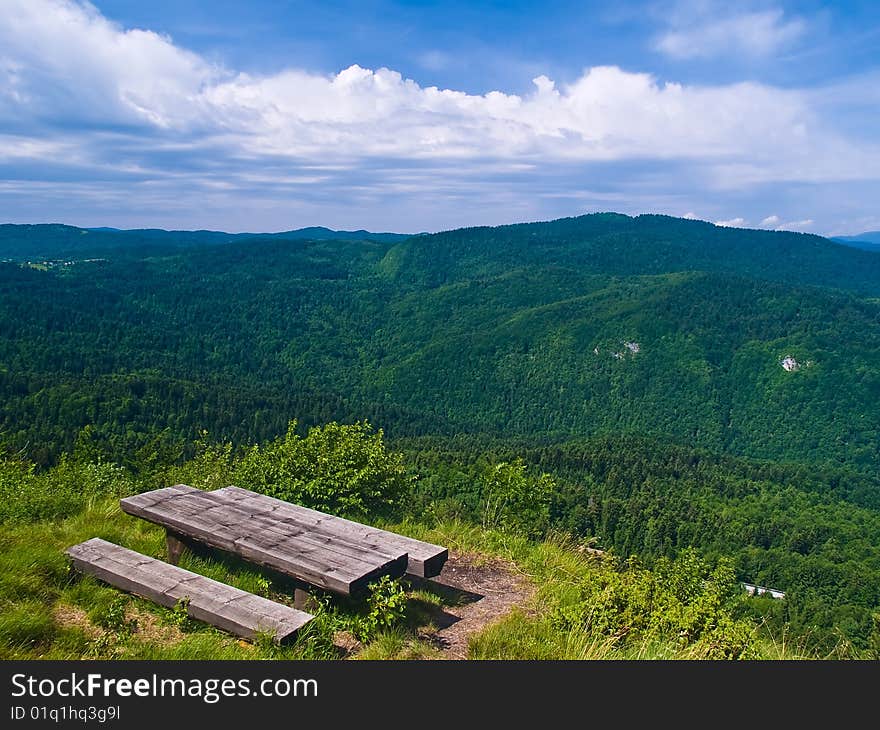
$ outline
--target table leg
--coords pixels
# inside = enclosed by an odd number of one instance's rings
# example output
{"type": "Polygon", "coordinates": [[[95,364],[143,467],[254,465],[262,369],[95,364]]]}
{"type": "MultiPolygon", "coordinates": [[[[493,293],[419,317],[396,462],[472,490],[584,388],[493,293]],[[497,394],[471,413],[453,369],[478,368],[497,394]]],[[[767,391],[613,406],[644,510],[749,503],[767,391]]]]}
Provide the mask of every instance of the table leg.
{"type": "Polygon", "coordinates": [[[299,610],[307,611],[314,610],[316,606],[316,602],[313,596],[305,589],[297,587],[294,591],[294,607],[299,610]]]}
{"type": "Polygon", "coordinates": [[[173,565],[177,565],[181,554],[185,546],[185,544],[176,533],[166,529],[166,544],[168,555],[168,562],[173,565]]]}

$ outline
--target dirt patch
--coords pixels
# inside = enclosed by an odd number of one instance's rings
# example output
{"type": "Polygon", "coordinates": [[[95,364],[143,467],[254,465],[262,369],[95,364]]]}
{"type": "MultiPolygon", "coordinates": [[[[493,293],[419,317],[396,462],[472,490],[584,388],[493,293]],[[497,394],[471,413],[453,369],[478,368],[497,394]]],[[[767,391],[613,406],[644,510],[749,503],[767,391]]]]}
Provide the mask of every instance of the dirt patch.
{"type": "Polygon", "coordinates": [[[182,640],[184,636],[178,627],[162,623],[160,619],[155,614],[135,606],[129,606],[126,612],[126,618],[137,620],[137,627],[135,634],[138,640],[157,645],[166,646],[174,644],[182,640]]]}
{"type": "Polygon", "coordinates": [[[59,626],[65,628],[73,628],[81,630],[89,639],[97,639],[103,632],[101,628],[93,624],[84,610],[76,606],[64,603],[58,603],[54,606],[52,614],[54,622],[59,626]]]}
{"type": "MultiPolygon", "coordinates": [[[[176,626],[164,624],[157,615],[134,605],[129,605],[126,609],[126,620],[136,620],[137,626],[134,635],[138,640],[165,646],[179,642],[183,637],[183,633],[176,626]]],[[[89,639],[97,639],[106,633],[104,629],[94,624],[88,616],[87,612],[80,607],[64,603],[57,603],[53,609],[53,618],[58,626],[80,629],[89,639]]]]}
{"type": "Polygon", "coordinates": [[[423,633],[421,637],[440,650],[442,659],[467,659],[468,639],[501,619],[515,607],[525,607],[534,594],[535,587],[526,576],[522,574],[514,564],[500,559],[472,553],[455,554],[451,553],[441,575],[424,583],[426,589],[442,594],[445,606],[433,617],[437,631],[423,633]]]}
{"type": "Polygon", "coordinates": [[[336,631],[333,637],[333,645],[340,654],[340,658],[347,658],[353,656],[362,646],[361,642],[349,631],[336,631]]]}

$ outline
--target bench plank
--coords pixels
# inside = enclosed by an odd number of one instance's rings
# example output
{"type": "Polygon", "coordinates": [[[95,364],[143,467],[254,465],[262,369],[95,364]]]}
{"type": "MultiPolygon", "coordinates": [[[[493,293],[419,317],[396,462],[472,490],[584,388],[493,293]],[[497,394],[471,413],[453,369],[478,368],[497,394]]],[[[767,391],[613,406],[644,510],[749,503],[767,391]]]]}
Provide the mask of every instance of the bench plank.
{"type": "Polygon", "coordinates": [[[122,499],[120,503],[124,512],[158,524],[179,535],[232,553],[250,561],[319,587],[345,595],[353,595],[363,592],[371,581],[383,575],[399,577],[407,570],[408,554],[404,548],[397,546],[363,544],[356,534],[315,529],[308,523],[300,524],[292,520],[281,520],[264,510],[254,509],[217,491],[205,492],[183,484],[122,499]]]}
{"type": "Polygon", "coordinates": [[[167,607],[174,607],[182,598],[189,598],[188,613],[191,617],[213,625],[239,636],[252,639],[260,632],[269,632],[279,642],[287,641],[314,617],[310,614],[247,592],[100,539],[94,538],[69,548],[65,551],[79,571],[96,577],[109,584],[167,607]]]}
{"type": "Polygon", "coordinates": [[[270,515],[280,522],[305,526],[316,534],[346,537],[372,549],[393,552],[398,549],[408,553],[407,573],[425,578],[439,575],[448,557],[448,549],[419,540],[324,513],[238,487],[230,486],[209,493],[216,498],[245,505],[256,513],[270,515]]]}

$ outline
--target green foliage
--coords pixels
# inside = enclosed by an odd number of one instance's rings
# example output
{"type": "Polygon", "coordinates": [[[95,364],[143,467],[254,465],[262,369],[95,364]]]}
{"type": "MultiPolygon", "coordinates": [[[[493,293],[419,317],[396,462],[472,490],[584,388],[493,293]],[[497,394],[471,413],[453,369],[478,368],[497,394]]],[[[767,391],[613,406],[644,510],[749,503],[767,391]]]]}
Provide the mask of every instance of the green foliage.
{"type": "Polygon", "coordinates": [[[868,641],[868,657],[876,660],[880,660],[880,610],[871,616],[871,632],[868,641]]]}
{"type": "Polygon", "coordinates": [[[732,610],[742,594],[730,563],[722,560],[713,568],[693,550],[685,550],[674,561],[662,557],[650,572],[631,559],[624,570],[607,569],[590,575],[589,579],[578,583],[575,600],[558,608],[558,622],[564,630],[582,626],[589,632],[614,637],[623,643],[651,641],[670,641],[682,648],[696,646],[706,658],[750,658],[754,656],[751,648],[754,626],[732,617],[732,610]]]}
{"type": "Polygon", "coordinates": [[[381,430],[375,432],[366,421],[350,425],[331,423],[325,426],[312,428],[304,438],[296,433],[296,421],[292,421],[285,436],[267,444],[252,447],[236,467],[234,475],[238,485],[281,499],[335,514],[362,515],[372,513],[382,513],[399,506],[410,486],[401,454],[388,451],[381,430]]]}
{"type": "Polygon", "coordinates": [[[191,458],[187,459],[182,465],[177,466],[170,471],[168,483],[180,483],[207,490],[218,489],[233,484],[233,447],[231,442],[216,444],[208,441],[208,431],[202,430],[194,444],[194,452],[191,458]]]}
{"type": "Polygon", "coordinates": [[[500,529],[536,538],[545,534],[550,524],[550,503],[557,484],[549,474],[534,476],[528,474],[526,465],[521,458],[511,463],[504,462],[488,466],[483,473],[482,483],[483,503],[483,526],[488,529],[500,529]]]}
{"type": "Polygon", "coordinates": [[[136,619],[128,618],[127,611],[130,604],[130,598],[124,594],[117,594],[107,605],[95,607],[90,613],[90,617],[95,623],[120,639],[128,638],[137,630],[138,624],[136,619]]]}
{"type": "Polygon", "coordinates": [[[218,442],[239,445],[277,438],[295,415],[303,428],[335,420],[380,423],[391,437],[431,434],[478,433],[554,440],[609,433],[649,435],[723,452],[768,459],[845,464],[870,474],[880,463],[880,394],[878,302],[877,256],[798,234],[726,230],[702,223],[652,216],[596,215],[541,224],[455,231],[398,242],[254,240],[211,247],[112,247],[103,263],[43,271],[0,265],[0,427],[6,440],[41,465],[53,463],[88,425],[100,452],[161,483],[171,477],[156,470],[207,429],[218,442]],[[787,353],[810,365],[791,373],[779,367],[787,353]],[[640,352],[628,351],[624,342],[639,343],[640,352]]]}
{"type": "Polygon", "coordinates": [[[374,638],[382,631],[390,629],[403,622],[406,616],[407,596],[401,585],[396,581],[387,576],[383,577],[370,584],[366,605],[366,612],[358,616],[351,624],[351,630],[358,639],[365,642],[374,638]]]}
{"type": "MultiPolygon", "coordinates": [[[[76,266],[0,264],[0,432],[7,448],[0,459],[0,523],[36,531],[131,492],[181,481],[209,489],[236,483],[321,509],[368,519],[395,511],[428,523],[465,519],[501,530],[506,539],[561,530],[650,563],[694,545],[708,561],[730,555],[737,579],[783,589],[785,602],[750,601],[737,607],[737,616],[764,620],[772,630],[809,638],[816,651],[838,651],[841,634],[862,655],[877,645],[874,618],[880,604],[880,277],[880,257],[798,234],[732,230],[659,216],[601,214],[538,224],[460,230],[402,240],[241,239],[223,234],[81,232],[68,227],[0,227],[0,246],[29,256],[72,256],[76,266]],[[779,366],[787,354],[805,365],[792,373],[779,366]]],[[[44,600],[45,576],[14,557],[17,566],[0,577],[18,601],[44,600]]]]}
{"type": "Polygon", "coordinates": [[[259,576],[257,579],[257,594],[264,597],[268,597],[270,593],[271,587],[271,581],[264,576],[259,576]]]}
{"type": "Polygon", "coordinates": [[[0,457],[0,522],[27,522],[65,517],[81,511],[93,500],[112,495],[124,496],[132,489],[132,481],[123,469],[116,465],[102,462],[86,463],[62,455],[57,465],[49,471],[37,472],[35,465],[16,457],[0,457]]]}
{"type": "Polygon", "coordinates": [[[190,599],[188,596],[184,596],[176,602],[174,606],[169,613],[169,617],[171,624],[175,626],[182,632],[188,632],[193,629],[194,623],[189,615],[189,609],[190,599]]]}

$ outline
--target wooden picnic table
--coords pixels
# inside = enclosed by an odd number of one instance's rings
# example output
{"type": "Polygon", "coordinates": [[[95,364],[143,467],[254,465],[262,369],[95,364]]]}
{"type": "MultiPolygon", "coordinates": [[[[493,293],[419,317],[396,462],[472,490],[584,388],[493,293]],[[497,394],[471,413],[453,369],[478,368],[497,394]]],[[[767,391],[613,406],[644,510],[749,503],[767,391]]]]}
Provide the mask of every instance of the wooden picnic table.
{"type": "Polygon", "coordinates": [[[384,575],[399,577],[407,571],[425,577],[439,574],[448,555],[446,549],[236,487],[205,491],[185,485],[177,485],[121,499],[124,512],[166,527],[170,562],[176,563],[183,544],[195,542],[220,549],[303,582],[343,595],[361,594],[369,583],[384,575]]]}

